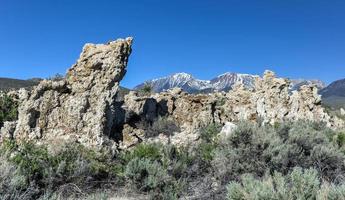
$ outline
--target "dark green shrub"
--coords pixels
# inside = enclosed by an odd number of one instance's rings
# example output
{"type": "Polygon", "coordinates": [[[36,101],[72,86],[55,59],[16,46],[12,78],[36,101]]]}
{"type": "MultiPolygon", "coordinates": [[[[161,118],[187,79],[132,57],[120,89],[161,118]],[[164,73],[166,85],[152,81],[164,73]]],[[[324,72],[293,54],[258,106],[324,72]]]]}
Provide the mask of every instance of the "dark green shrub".
{"type": "Polygon", "coordinates": [[[200,128],[200,136],[203,141],[208,142],[214,142],[216,138],[216,136],[220,133],[221,129],[221,126],[218,124],[211,124],[204,127],[200,128]]]}
{"type": "Polygon", "coordinates": [[[15,101],[10,97],[6,95],[2,95],[2,97],[0,93],[0,127],[4,126],[3,125],[3,122],[8,121],[13,121],[17,119],[18,111],[17,112],[18,107],[18,103],[15,101]]]}
{"type": "Polygon", "coordinates": [[[127,152],[124,152],[121,156],[123,160],[127,163],[132,160],[136,158],[145,158],[153,160],[159,160],[162,158],[161,149],[162,148],[160,144],[153,143],[147,144],[146,144],[143,143],[136,146],[131,150],[127,152]]]}
{"type": "Polygon", "coordinates": [[[343,147],[345,144],[345,134],[344,132],[340,132],[338,133],[337,133],[335,137],[336,137],[335,140],[336,144],[340,147],[343,147]]]}
{"type": "MultiPolygon", "coordinates": [[[[25,185],[17,190],[18,186],[14,186],[10,189],[0,191],[0,197],[7,195],[14,190],[20,196],[29,194],[31,195],[29,199],[35,199],[43,195],[47,195],[63,186],[70,184],[74,185],[79,188],[92,187],[99,185],[98,181],[106,182],[107,180],[116,179],[117,175],[115,170],[118,165],[108,155],[88,149],[80,145],[73,144],[67,145],[60,151],[54,154],[50,154],[45,146],[38,146],[31,143],[24,143],[18,146],[12,142],[4,142],[1,151],[3,156],[4,162],[11,166],[16,173],[6,175],[7,179],[17,180],[16,177],[20,177],[21,185],[25,185]]],[[[0,185],[4,183],[0,178],[0,185]]],[[[69,193],[65,192],[67,196],[69,193]]]]}
{"type": "Polygon", "coordinates": [[[330,181],[339,181],[343,179],[343,175],[345,171],[344,162],[345,161],[344,154],[334,145],[330,139],[335,133],[321,125],[313,123],[301,121],[301,122],[281,124],[276,127],[264,126],[260,127],[254,124],[248,123],[240,123],[237,130],[225,141],[222,141],[216,148],[212,164],[218,178],[224,182],[232,180],[238,180],[241,174],[250,173],[256,176],[262,177],[268,169],[269,172],[277,171],[287,175],[294,167],[313,168],[317,169],[321,177],[330,181]]]}
{"type": "Polygon", "coordinates": [[[264,129],[255,125],[256,124],[242,122],[238,126],[234,133],[224,141],[221,141],[217,147],[214,154],[214,158],[212,161],[212,166],[215,171],[215,175],[224,183],[225,183],[231,180],[238,180],[241,174],[246,173],[252,173],[261,176],[266,172],[267,168],[267,159],[268,159],[264,153],[265,149],[267,148],[274,138],[272,138],[272,129],[268,128],[264,132],[264,129]]]}
{"type": "Polygon", "coordinates": [[[139,94],[143,96],[149,95],[153,93],[154,92],[153,90],[153,86],[150,84],[152,83],[146,82],[143,87],[138,90],[139,94]]]}
{"type": "Polygon", "coordinates": [[[153,199],[177,199],[182,193],[184,186],[184,181],[188,175],[187,171],[191,161],[191,157],[189,156],[188,151],[184,151],[184,149],[178,149],[171,145],[151,144],[140,144],[128,152],[126,152],[121,156],[125,164],[124,175],[131,184],[135,185],[135,188],[141,191],[150,192],[153,199]]]}

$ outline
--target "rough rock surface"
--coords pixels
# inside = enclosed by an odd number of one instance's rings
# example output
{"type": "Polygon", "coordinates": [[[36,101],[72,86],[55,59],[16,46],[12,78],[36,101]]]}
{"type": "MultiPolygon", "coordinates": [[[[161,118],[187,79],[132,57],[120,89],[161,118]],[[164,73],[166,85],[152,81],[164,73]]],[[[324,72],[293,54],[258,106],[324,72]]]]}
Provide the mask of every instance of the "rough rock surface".
{"type": "Polygon", "coordinates": [[[22,89],[19,93],[20,103],[18,120],[14,132],[13,129],[13,124],[8,124],[2,132],[2,137],[11,137],[17,140],[36,140],[39,142],[50,142],[50,144],[55,144],[61,141],[73,141],[81,143],[90,147],[114,147],[115,143],[108,138],[114,137],[113,130],[116,123],[116,104],[115,100],[119,87],[119,82],[125,75],[128,58],[131,52],[131,48],[132,38],[115,40],[107,44],[86,44],[77,62],[68,71],[65,79],[60,81],[44,80],[30,92],[22,89]]]}
{"type": "Polygon", "coordinates": [[[340,110],[340,114],[343,116],[345,116],[345,112],[344,108],[341,108],[340,110]]]}
{"type": "Polygon", "coordinates": [[[229,137],[233,134],[237,127],[237,125],[231,122],[225,122],[224,126],[222,128],[220,134],[219,132],[219,136],[221,139],[225,139],[229,137]]]}
{"type": "MultiPolygon", "coordinates": [[[[286,120],[306,120],[324,122],[330,127],[344,127],[344,121],[329,116],[321,105],[321,99],[317,92],[315,85],[306,85],[301,87],[300,91],[295,91],[291,92],[289,89],[291,82],[287,79],[277,78],[274,73],[270,71],[266,71],[262,77],[257,77],[255,81],[255,87],[249,90],[241,85],[236,85],[232,90],[227,93],[223,92],[207,94],[196,94],[196,95],[184,93],[181,89],[175,89],[145,97],[141,97],[135,92],[130,93],[125,99],[124,108],[127,113],[132,113],[128,120],[132,122],[139,119],[152,120],[158,116],[166,116],[171,118],[181,127],[184,134],[184,139],[188,138],[190,134],[194,135],[196,130],[205,125],[212,123],[219,123],[224,125],[228,122],[237,122],[243,120],[250,120],[268,124],[272,124],[286,120]]],[[[177,138],[181,138],[181,133],[177,133],[169,139],[172,141],[177,138]]],[[[182,140],[177,139],[174,143],[185,142],[182,137],[182,140]]],[[[198,138],[193,136],[189,138],[198,138]]],[[[131,136],[137,138],[138,136],[131,136]]]]}
{"type": "Polygon", "coordinates": [[[91,44],[85,45],[79,59],[68,71],[65,79],[58,81],[44,80],[30,92],[24,89],[15,94],[20,104],[18,122],[6,122],[0,133],[1,138],[12,138],[16,140],[34,140],[40,143],[58,144],[62,142],[76,142],[99,149],[105,148],[113,150],[119,148],[128,148],[144,141],[157,141],[179,145],[187,145],[200,137],[198,129],[212,123],[225,125],[220,136],[230,135],[235,127],[234,123],[243,120],[250,120],[266,124],[273,124],[286,120],[307,120],[324,122],[330,127],[344,127],[344,121],[328,115],[321,105],[321,99],[314,85],[303,85],[298,92],[289,90],[291,83],[288,79],[277,78],[273,72],[267,70],[262,77],[255,77],[254,88],[247,88],[240,84],[234,85],[232,90],[228,92],[217,92],[209,94],[188,94],[177,88],[160,93],[144,96],[134,90],[125,96],[123,101],[117,101],[116,97],[119,90],[119,83],[125,73],[128,60],[131,50],[132,38],[127,38],[104,44],[95,45],[91,44]],[[162,116],[174,121],[181,131],[171,134],[165,134],[163,129],[153,138],[145,138],[145,129],[139,124],[151,125],[162,116]]]}

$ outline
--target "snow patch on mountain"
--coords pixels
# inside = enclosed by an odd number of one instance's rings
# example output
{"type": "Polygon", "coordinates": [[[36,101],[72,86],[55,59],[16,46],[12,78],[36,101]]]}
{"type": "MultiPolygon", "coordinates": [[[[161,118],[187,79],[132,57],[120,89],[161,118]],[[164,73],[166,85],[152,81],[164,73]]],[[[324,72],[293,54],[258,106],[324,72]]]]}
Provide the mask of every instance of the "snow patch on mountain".
{"type": "MultiPolygon", "coordinates": [[[[222,91],[230,91],[235,84],[242,84],[248,88],[253,88],[254,86],[255,79],[259,77],[258,75],[244,74],[229,72],[220,75],[210,80],[202,80],[198,79],[187,73],[181,72],[183,73],[176,73],[169,76],[164,77],[150,80],[135,87],[134,89],[139,89],[143,87],[147,84],[151,85],[155,93],[156,92],[160,92],[176,87],[182,88],[185,91],[191,93],[207,92],[222,91]]],[[[314,84],[320,89],[324,88],[325,84],[319,80],[311,80],[298,79],[294,80],[291,80],[291,90],[297,90],[303,85],[310,84],[314,84]]]]}

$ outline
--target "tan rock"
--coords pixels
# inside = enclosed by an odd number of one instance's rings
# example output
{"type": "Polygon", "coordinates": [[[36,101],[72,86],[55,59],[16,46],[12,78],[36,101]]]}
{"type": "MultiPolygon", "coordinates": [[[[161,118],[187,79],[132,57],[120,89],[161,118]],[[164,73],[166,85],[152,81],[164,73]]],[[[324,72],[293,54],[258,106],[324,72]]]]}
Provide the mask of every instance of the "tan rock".
{"type": "Polygon", "coordinates": [[[248,89],[241,85],[236,85],[232,90],[227,93],[197,94],[187,94],[178,89],[174,89],[147,97],[136,97],[131,94],[126,97],[125,104],[131,104],[126,108],[126,112],[134,112],[141,116],[169,116],[182,128],[182,132],[170,137],[170,141],[176,144],[184,144],[188,143],[188,139],[194,140],[199,137],[195,134],[199,128],[212,123],[217,123],[225,125],[243,120],[249,120],[265,123],[273,124],[288,120],[306,120],[324,122],[330,127],[339,127],[344,126],[344,122],[337,118],[332,118],[326,113],[321,105],[321,99],[314,85],[306,85],[301,87],[300,91],[294,91],[291,93],[289,89],[291,83],[288,79],[276,78],[274,72],[266,71],[261,79],[257,76],[254,89],[248,89]],[[156,115],[153,110],[143,109],[148,100],[155,102],[156,108],[156,115]]]}
{"type": "Polygon", "coordinates": [[[107,44],[89,44],[85,45],[78,61],[68,71],[65,79],[60,81],[44,80],[30,93],[23,90],[18,93],[21,100],[18,119],[15,130],[12,137],[17,140],[35,140],[39,143],[44,143],[49,141],[50,145],[54,145],[54,140],[58,141],[65,140],[69,142],[72,140],[90,147],[105,148],[115,148],[115,143],[108,138],[114,137],[114,126],[117,115],[115,112],[115,98],[119,88],[119,82],[125,75],[128,58],[131,52],[131,48],[132,38],[115,40],[107,44]]]}

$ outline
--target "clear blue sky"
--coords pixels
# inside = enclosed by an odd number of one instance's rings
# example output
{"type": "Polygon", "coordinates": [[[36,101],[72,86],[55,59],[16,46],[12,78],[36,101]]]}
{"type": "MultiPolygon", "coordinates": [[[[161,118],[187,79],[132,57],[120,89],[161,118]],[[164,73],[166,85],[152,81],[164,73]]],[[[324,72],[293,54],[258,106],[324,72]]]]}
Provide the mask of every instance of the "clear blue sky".
{"type": "Polygon", "coordinates": [[[101,43],[121,37],[133,36],[135,41],[126,76],[121,85],[132,87],[145,80],[171,74],[177,72],[188,72],[201,79],[208,79],[227,71],[244,73],[261,74],[266,69],[272,69],[280,76],[296,78],[317,78],[328,82],[345,77],[345,0],[339,0],[147,0],[93,0],[0,0],[0,77],[28,78],[35,77],[46,77],[59,73],[63,74],[77,59],[84,43],[101,43]]]}

